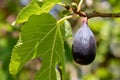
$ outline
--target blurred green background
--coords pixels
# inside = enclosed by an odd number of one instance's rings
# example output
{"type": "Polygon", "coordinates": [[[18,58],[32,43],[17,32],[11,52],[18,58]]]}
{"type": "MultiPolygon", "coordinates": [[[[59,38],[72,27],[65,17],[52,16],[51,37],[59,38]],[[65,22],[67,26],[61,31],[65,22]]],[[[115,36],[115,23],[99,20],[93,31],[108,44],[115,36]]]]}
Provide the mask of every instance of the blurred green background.
{"type": "MultiPolygon", "coordinates": [[[[93,32],[96,38],[97,44],[97,54],[95,59],[93,63],[87,66],[82,66],[77,64],[72,61],[72,62],[66,60],[66,66],[67,76],[66,80],[120,80],[120,18],[91,18],[93,19],[89,19],[89,23],[88,24],[93,32]]],[[[28,3],[29,3],[29,0],[0,0],[0,80],[13,80],[13,75],[12,77],[9,73],[9,63],[12,50],[18,39],[20,30],[21,24],[13,26],[11,24],[15,21],[16,17],[20,10],[21,9],[28,3]]],[[[85,0],[85,2],[82,7],[83,7],[83,11],[90,12],[94,11],[103,12],[120,12],[120,0],[85,0]]],[[[16,79],[19,80],[33,80],[34,74],[38,69],[39,65],[40,67],[40,63],[39,59],[35,59],[37,60],[33,60],[27,64],[25,66],[18,74],[16,79]]],[[[79,25],[74,23],[71,27],[79,25]]],[[[79,0],[73,0],[76,2],[79,0]]],[[[68,52],[68,56],[69,54],[71,52],[68,52]]],[[[70,57],[69,55],[68,59],[70,57]]]]}

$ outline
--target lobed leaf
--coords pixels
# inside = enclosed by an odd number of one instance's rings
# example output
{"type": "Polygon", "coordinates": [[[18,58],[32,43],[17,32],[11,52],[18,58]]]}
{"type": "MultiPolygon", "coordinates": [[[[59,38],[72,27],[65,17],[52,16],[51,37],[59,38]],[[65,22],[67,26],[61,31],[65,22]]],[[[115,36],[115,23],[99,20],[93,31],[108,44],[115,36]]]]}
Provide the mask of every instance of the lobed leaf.
{"type": "MultiPolygon", "coordinates": [[[[43,13],[48,13],[50,10],[57,2],[60,2],[61,0],[43,0],[43,2],[40,2],[39,0],[33,0],[25,7],[23,9],[22,8],[17,17],[17,19],[16,19],[15,24],[17,24],[17,23],[23,23],[23,22],[26,22],[29,18],[32,15],[35,14],[35,15],[38,15],[43,13]],[[41,4],[41,6],[39,4],[41,4]],[[43,4],[43,5],[42,5],[43,4]]],[[[42,1],[42,0],[41,0],[42,1]]]]}
{"type": "Polygon", "coordinates": [[[56,67],[58,63],[61,63],[62,68],[63,80],[64,78],[64,71],[65,73],[64,66],[65,62],[64,42],[64,35],[65,37],[64,31],[65,33],[63,23],[58,24],[57,22],[50,14],[44,13],[45,14],[37,15],[32,15],[27,22],[23,25],[22,30],[19,41],[18,42],[14,48],[12,53],[10,65],[9,70],[10,68],[10,73],[14,75],[18,73],[19,70],[23,67],[26,62],[32,59],[39,57],[42,59],[42,66],[38,73],[37,74],[35,80],[41,80],[39,79],[50,80],[57,80],[56,73],[56,67]]]}

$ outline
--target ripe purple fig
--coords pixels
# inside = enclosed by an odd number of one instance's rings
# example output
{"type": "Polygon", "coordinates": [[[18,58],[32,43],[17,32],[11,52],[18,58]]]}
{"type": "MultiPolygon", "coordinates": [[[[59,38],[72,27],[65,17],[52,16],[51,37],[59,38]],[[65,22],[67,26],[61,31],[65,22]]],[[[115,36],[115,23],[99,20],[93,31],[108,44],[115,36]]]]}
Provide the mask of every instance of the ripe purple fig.
{"type": "Polygon", "coordinates": [[[92,32],[88,26],[87,23],[87,18],[83,18],[82,20],[82,24],[78,31],[77,32],[74,38],[73,44],[72,47],[72,51],[73,59],[74,59],[76,63],[78,63],[82,65],[87,65],[91,63],[94,59],[96,55],[96,41],[94,36],[92,32]]]}

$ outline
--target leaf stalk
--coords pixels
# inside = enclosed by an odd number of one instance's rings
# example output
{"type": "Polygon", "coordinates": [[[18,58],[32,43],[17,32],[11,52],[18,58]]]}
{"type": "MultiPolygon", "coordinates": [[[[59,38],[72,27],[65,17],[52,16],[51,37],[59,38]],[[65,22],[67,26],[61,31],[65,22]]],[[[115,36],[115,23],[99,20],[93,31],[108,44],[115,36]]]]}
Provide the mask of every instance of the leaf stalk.
{"type": "Polygon", "coordinates": [[[82,6],[83,0],[80,0],[80,1],[77,8],[77,12],[80,12],[82,6]]]}

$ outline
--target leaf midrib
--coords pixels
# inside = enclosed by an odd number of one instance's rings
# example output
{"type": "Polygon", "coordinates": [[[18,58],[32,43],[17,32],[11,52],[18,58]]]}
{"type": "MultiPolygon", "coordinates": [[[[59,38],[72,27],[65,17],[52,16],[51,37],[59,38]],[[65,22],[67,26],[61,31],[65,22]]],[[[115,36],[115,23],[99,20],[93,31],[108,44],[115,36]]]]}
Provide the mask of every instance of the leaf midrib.
{"type": "MultiPolygon", "coordinates": [[[[51,50],[50,67],[49,66],[50,70],[49,70],[49,80],[51,80],[51,67],[52,67],[53,54],[54,54],[54,50],[57,50],[55,48],[56,37],[57,37],[57,35],[58,34],[57,31],[59,31],[60,30],[60,26],[56,26],[57,28],[56,28],[55,37],[54,37],[54,42],[53,42],[52,51],[51,50]]],[[[61,58],[56,54],[58,57],[61,58]]],[[[61,35],[60,36],[61,36],[61,35]]],[[[62,37],[61,37],[62,38],[62,37]]]]}
{"type": "Polygon", "coordinates": [[[50,62],[50,66],[49,69],[50,67],[49,72],[49,80],[51,80],[51,70],[53,57],[54,50],[56,38],[57,32],[58,27],[56,26],[57,27],[56,30],[54,39],[52,48],[51,53],[50,62]]]}

